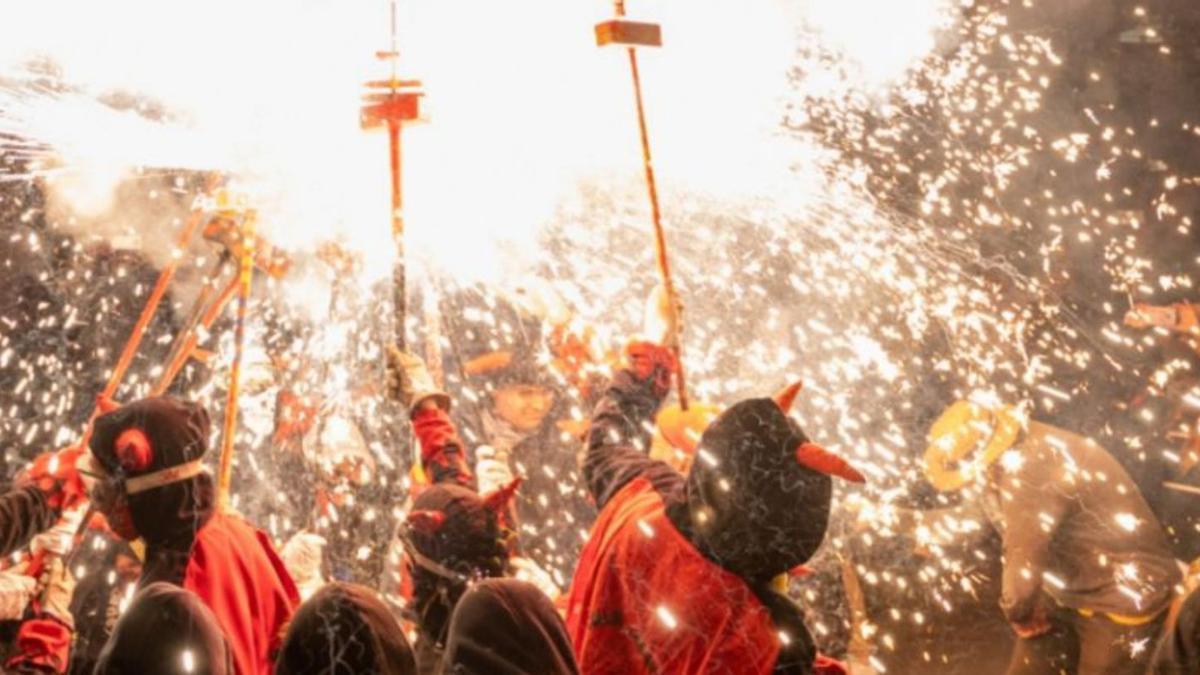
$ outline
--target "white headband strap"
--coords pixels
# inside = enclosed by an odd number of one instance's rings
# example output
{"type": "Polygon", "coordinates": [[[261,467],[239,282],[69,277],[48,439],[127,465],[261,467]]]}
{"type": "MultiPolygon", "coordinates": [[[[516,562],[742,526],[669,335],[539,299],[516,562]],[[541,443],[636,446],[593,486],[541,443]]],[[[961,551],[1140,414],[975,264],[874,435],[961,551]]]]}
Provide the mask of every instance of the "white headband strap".
{"type": "Polygon", "coordinates": [[[411,538],[410,530],[408,524],[401,524],[399,537],[406,554],[411,558],[415,564],[438,576],[460,583],[465,583],[470,580],[467,576],[452,570],[431,559],[420,552],[411,538]]]}
{"type": "Polygon", "coordinates": [[[206,470],[201,459],[192,461],[147,474],[126,479],[125,484],[125,492],[130,495],[143,492],[169,484],[186,480],[205,472],[206,470]]]}

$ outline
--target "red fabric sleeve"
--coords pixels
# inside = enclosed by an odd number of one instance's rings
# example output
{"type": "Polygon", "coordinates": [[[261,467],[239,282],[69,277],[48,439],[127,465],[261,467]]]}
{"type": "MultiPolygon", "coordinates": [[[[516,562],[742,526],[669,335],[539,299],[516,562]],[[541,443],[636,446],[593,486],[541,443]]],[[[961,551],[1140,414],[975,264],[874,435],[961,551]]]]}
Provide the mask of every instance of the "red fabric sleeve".
{"type": "Polygon", "coordinates": [[[17,653],[6,663],[7,672],[38,672],[65,673],[69,664],[69,654],[72,638],[72,632],[66,625],[54,618],[47,615],[25,621],[19,628],[15,641],[17,653]]]}
{"type": "Polygon", "coordinates": [[[814,675],[848,675],[849,672],[845,664],[822,654],[818,654],[815,662],[813,668],[814,675]]]}
{"type": "Polygon", "coordinates": [[[420,445],[422,467],[433,483],[453,483],[473,488],[473,477],[467,463],[462,443],[452,422],[446,412],[438,408],[423,408],[415,413],[412,418],[413,431],[420,445]]]}

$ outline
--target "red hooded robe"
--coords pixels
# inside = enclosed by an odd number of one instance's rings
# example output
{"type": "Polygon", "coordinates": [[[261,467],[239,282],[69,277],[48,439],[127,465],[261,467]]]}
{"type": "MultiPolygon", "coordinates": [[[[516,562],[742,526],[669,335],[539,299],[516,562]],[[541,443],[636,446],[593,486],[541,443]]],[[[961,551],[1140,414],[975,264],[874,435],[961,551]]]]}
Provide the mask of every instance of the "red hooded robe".
{"type": "Polygon", "coordinates": [[[682,536],[666,516],[663,501],[649,481],[636,478],[610,500],[593,527],[594,536],[584,548],[571,589],[566,620],[582,672],[600,675],[611,673],[771,673],[775,665],[781,641],[766,609],[742,579],[707,560],[682,536]],[[607,573],[610,569],[645,570],[641,575],[607,573]],[[629,664],[642,664],[632,672],[629,664]]]}
{"type": "Polygon", "coordinates": [[[274,656],[279,649],[286,623],[299,603],[298,592],[282,562],[264,533],[254,529],[238,517],[217,512],[198,530],[181,586],[199,596],[216,617],[228,640],[238,675],[270,675],[273,670],[274,656]]]}
{"type": "MultiPolygon", "coordinates": [[[[127,506],[111,508],[118,522],[123,521],[146,541],[146,558],[140,586],[160,581],[175,584],[195,593],[214,614],[228,641],[238,675],[270,675],[285,625],[299,602],[298,590],[267,537],[236,515],[223,512],[216,506],[213,479],[206,472],[126,494],[127,506]]],[[[178,470],[200,460],[206,451],[210,425],[207,413],[197,404],[159,396],[129,404],[96,419],[91,444],[93,455],[118,486],[117,492],[128,492],[128,481],[164,471],[178,470]],[[141,444],[121,440],[132,430],[145,436],[141,444]]]]}
{"type": "Polygon", "coordinates": [[[712,457],[695,463],[686,477],[669,466],[644,456],[648,423],[670,387],[670,353],[658,346],[631,352],[632,367],[618,372],[604,393],[591,420],[583,471],[589,489],[601,510],[578,564],[567,604],[567,626],[583,673],[843,673],[838,663],[819,657],[799,607],[770,587],[770,579],[808,560],[822,541],[827,525],[832,485],[830,476],[800,463],[795,452],[809,441],[801,429],[771,399],[751,399],[734,405],[709,426],[700,440],[712,457]]]}

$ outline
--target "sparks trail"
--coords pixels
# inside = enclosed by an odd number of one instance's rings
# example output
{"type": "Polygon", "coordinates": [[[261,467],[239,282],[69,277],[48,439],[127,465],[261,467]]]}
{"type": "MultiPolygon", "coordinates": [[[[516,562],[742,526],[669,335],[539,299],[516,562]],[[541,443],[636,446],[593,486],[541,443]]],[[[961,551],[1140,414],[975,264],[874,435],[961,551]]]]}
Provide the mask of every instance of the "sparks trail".
{"type": "MultiPolygon", "coordinates": [[[[693,399],[725,402],[800,375],[811,393],[801,414],[871,472],[872,484],[860,515],[847,516],[835,545],[862,557],[863,586],[922,599],[924,620],[979,600],[997,553],[983,537],[978,513],[933,517],[911,529],[895,524],[927,509],[951,509],[950,498],[922,496],[920,457],[931,416],[952,399],[979,392],[1070,421],[1066,426],[1092,432],[1122,460],[1135,465],[1163,448],[1158,432],[1142,421],[1103,431],[1162,347],[1119,326],[1130,304],[1157,295],[1171,302],[1195,289],[1191,261],[1181,260],[1190,238],[1188,164],[1153,146],[1180,136],[1123,116],[1087,87],[1111,79],[1116,65],[1080,58],[1068,32],[1029,27],[1026,10],[979,2],[959,16],[953,7],[936,22],[949,37],[882,80],[867,77],[853,45],[842,45],[813,25],[795,59],[790,92],[768,146],[788,167],[779,175],[749,171],[756,188],[736,197],[695,188],[684,179],[665,124],[655,123],[656,157],[663,168],[657,196],[672,207],[663,234],[672,242],[672,270],[689,295],[688,359],[693,399]],[[926,558],[886,541],[908,533],[926,558]],[[883,575],[900,559],[905,572],[883,575]]],[[[628,310],[647,290],[644,185],[617,182],[603,173],[572,180],[573,197],[509,190],[526,201],[563,201],[545,223],[516,223],[542,234],[513,266],[535,268],[537,283],[552,284],[571,300],[578,322],[595,325],[599,343],[623,334],[638,321],[628,310]]],[[[16,436],[39,441],[75,424],[80,395],[52,380],[80,360],[64,335],[80,324],[96,326],[128,309],[105,289],[86,288],[82,297],[113,296],[95,316],[81,315],[80,288],[133,274],[112,268],[68,279],[63,266],[48,265],[25,276],[28,287],[47,290],[46,308],[32,293],[22,308],[6,308],[0,359],[16,436]]],[[[13,260],[75,256],[44,240],[46,205],[18,193],[32,173],[50,180],[90,170],[70,159],[72,137],[60,129],[31,125],[30,112],[49,106],[79,127],[112,124],[112,105],[74,90],[35,89],[0,93],[0,138],[8,165],[0,171],[13,260]]],[[[267,378],[269,394],[289,386],[333,398],[356,381],[387,339],[376,308],[387,292],[338,293],[338,321],[326,321],[327,296],[303,285],[300,302],[289,304],[267,289],[253,304],[288,319],[261,327],[275,355],[317,352],[306,368],[267,378]]],[[[119,158],[147,168],[123,182],[134,189],[210,156],[191,146],[156,153],[151,122],[141,120],[119,158]]],[[[230,347],[229,324],[218,322],[208,343],[218,354],[183,391],[217,401],[230,347]]],[[[379,461],[404,457],[387,433],[397,418],[376,413],[365,396],[349,405],[364,433],[386,439],[370,448],[379,461]]],[[[384,222],[344,211],[362,200],[339,195],[335,208],[307,219],[329,232],[342,220],[387,233],[384,222]]],[[[414,217],[410,234],[425,228],[472,250],[492,251],[493,233],[465,237],[445,223],[414,217]]],[[[265,453],[244,484],[244,495],[287,484],[265,453]]],[[[886,656],[900,619],[876,619],[866,640],[886,656]]],[[[281,180],[264,208],[303,204],[308,194],[281,180]]],[[[332,159],[319,172],[336,193],[351,163],[332,159]]],[[[1162,367],[1151,388],[1157,400],[1187,367],[1162,367]]],[[[466,179],[453,194],[456,202],[487,201],[485,188],[466,179]]],[[[311,514],[289,512],[271,533],[284,536],[311,514]]],[[[455,277],[468,271],[434,262],[429,277],[455,277]]],[[[472,389],[463,405],[481,407],[489,395],[472,389]]],[[[548,132],[521,136],[528,147],[556,137],[548,132]]],[[[257,170],[281,172],[288,163],[274,156],[257,170]]],[[[845,619],[831,599],[827,628],[845,619]]],[[[451,359],[457,346],[449,330],[441,346],[451,359]]],[[[673,78],[656,73],[647,96],[673,78]]],[[[235,144],[209,129],[208,145],[235,144]]],[[[576,147],[535,156],[559,160],[576,147]]],[[[671,104],[650,99],[649,115],[671,104]]],[[[499,211],[488,220],[511,226],[499,211]]],[[[414,161],[413,175],[432,170],[414,161]]],[[[828,595],[832,581],[813,590],[828,595]]],[[[522,112],[536,119],[538,104],[522,112]]]]}

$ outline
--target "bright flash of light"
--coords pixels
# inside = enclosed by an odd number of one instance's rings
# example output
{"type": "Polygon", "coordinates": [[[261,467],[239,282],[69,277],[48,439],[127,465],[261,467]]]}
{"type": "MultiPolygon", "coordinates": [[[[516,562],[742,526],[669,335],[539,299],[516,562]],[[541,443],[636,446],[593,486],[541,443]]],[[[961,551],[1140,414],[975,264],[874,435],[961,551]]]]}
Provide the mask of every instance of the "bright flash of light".
{"type": "Polygon", "coordinates": [[[674,630],[678,625],[678,621],[672,612],[665,605],[659,605],[656,609],[656,615],[665,627],[669,630],[674,630]]]}

